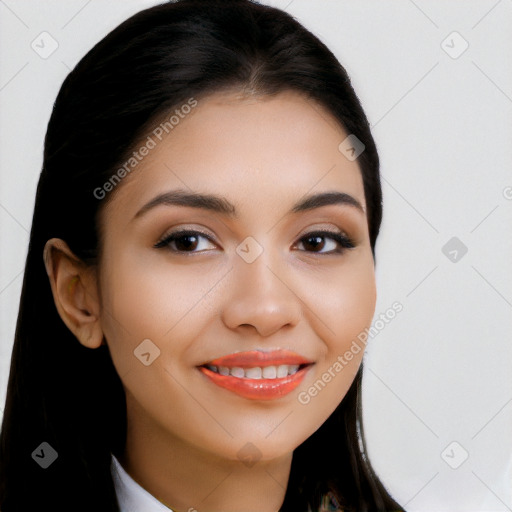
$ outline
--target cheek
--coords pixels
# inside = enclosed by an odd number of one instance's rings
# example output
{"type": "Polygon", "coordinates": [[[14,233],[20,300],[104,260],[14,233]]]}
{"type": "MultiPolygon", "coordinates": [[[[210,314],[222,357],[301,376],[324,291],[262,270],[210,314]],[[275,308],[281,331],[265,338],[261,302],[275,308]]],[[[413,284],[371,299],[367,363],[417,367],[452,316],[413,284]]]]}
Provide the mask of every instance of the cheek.
{"type": "MultiPolygon", "coordinates": [[[[366,345],[361,340],[361,336],[370,325],[375,311],[376,295],[375,274],[374,275],[373,259],[359,262],[353,268],[352,272],[348,272],[339,279],[343,282],[338,283],[338,300],[333,300],[330,312],[330,319],[333,325],[333,332],[327,341],[328,351],[325,363],[337,375],[343,373],[347,382],[338,384],[345,393],[348,388],[348,384],[355,376],[361,363],[366,345]]],[[[337,378],[332,380],[342,380],[337,378]]]]}
{"type": "Polygon", "coordinates": [[[376,301],[376,291],[373,264],[366,265],[360,264],[354,268],[352,272],[348,272],[341,277],[333,293],[336,297],[331,302],[329,308],[330,317],[335,335],[332,344],[338,349],[342,349],[368,327],[374,314],[376,301]]]}
{"type": "Polygon", "coordinates": [[[376,289],[372,256],[357,259],[340,267],[339,271],[333,272],[328,280],[316,279],[316,286],[311,282],[304,289],[304,293],[309,288],[308,303],[311,309],[310,320],[322,342],[322,356],[317,362],[314,372],[297,394],[297,400],[300,405],[302,412],[306,412],[312,423],[311,429],[318,428],[330,415],[345,396],[360,366],[366,346],[359,336],[370,326],[375,311],[376,289]]]}
{"type": "Polygon", "coordinates": [[[157,335],[158,331],[163,328],[156,321],[159,317],[159,310],[172,296],[169,290],[159,282],[150,266],[144,264],[129,254],[112,254],[111,258],[105,260],[103,268],[102,293],[104,312],[104,325],[111,343],[119,343],[121,338],[130,340],[134,342],[138,339],[150,338],[157,335]]]}
{"type": "Polygon", "coordinates": [[[344,352],[347,345],[369,326],[374,315],[376,300],[376,292],[375,277],[372,256],[364,253],[344,262],[334,270],[320,274],[302,277],[303,286],[300,293],[302,297],[307,297],[307,306],[306,311],[311,311],[310,319],[317,327],[317,331],[324,342],[327,356],[332,357],[335,352],[344,352]]]}
{"type": "Polygon", "coordinates": [[[140,254],[136,251],[127,249],[122,251],[110,252],[110,256],[103,261],[101,276],[102,282],[102,324],[114,361],[127,367],[134,364],[133,352],[144,340],[149,339],[158,347],[169,362],[184,354],[187,348],[197,334],[200,323],[192,320],[203,314],[210,302],[209,292],[222,277],[224,271],[219,267],[209,268],[199,265],[173,265],[161,254],[140,254]]]}

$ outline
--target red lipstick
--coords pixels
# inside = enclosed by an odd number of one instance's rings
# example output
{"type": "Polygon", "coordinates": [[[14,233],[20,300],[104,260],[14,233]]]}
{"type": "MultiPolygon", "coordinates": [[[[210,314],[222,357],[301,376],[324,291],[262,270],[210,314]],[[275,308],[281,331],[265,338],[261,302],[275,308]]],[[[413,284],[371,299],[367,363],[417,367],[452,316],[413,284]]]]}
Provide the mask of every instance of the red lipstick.
{"type": "Polygon", "coordinates": [[[286,350],[278,350],[270,352],[253,351],[235,353],[215,359],[199,367],[200,371],[214,384],[235,393],[244,398],[255,400],[270,400],[282,397],[294,390],[302,381],[310,367],[312,362],[296,353],[286,350]]]}

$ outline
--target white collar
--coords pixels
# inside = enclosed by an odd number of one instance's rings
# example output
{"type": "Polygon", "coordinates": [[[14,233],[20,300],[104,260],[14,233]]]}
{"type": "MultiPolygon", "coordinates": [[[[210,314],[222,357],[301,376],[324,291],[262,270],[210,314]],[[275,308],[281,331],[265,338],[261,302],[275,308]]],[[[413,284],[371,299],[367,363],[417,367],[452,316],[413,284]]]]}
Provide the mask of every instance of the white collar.
{"type": "Polygon", "coordinates": [[[174,512],[167,507],[135,481],[125,470],[117,459],[112,453],[111,458],[111,473],[114,481],[115,489],[121,512],[174,512]]]}

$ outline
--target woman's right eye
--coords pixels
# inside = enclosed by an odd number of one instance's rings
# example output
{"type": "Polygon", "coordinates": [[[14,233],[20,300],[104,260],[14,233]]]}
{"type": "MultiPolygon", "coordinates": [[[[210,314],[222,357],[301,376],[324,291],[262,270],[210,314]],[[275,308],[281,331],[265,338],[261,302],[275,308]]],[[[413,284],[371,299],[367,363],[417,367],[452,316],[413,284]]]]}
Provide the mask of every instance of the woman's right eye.
{"type": "Polygon", "coordinates": [[[189,253],[204,252],[205,250],[209,250],[207,246],[209,244],[214,245],[209,236],[198,231],[188,230],[181,230],[165,235],[163,239],[162,239],[153,246],[156,248],[168,248],[170,251],[180,253],[189,253]]]}

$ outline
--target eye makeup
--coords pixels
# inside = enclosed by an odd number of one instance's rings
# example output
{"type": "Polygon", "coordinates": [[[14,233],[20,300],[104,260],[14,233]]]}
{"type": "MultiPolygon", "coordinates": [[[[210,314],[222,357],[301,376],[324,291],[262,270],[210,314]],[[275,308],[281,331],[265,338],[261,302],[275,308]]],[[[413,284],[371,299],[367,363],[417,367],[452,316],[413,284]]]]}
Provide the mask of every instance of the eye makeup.
{"type": "MultiPolygon", "coordinates": [[[[318,245],[322,246],[320,251],[310,250],[305,251],[320,254],[341,254],[347,249],[355,248],[355,244],[345,233],[325,230],[314,230],[302,236],[294,246],[295,247],[299,244],[304,244],[312,246],[318,245]],[[336,247],[328,251],[323,251],[327,239],[332,241],[336,247]]],[[[196,251],[199,238],[207,239],[211,244],[216,244],[210,235],[198,230],[192,229],[180,229],[175,231],[168,233],[154,245],[155,249],[166,248],[175,253],[193,253],[204,252],[204,250],[196,251]],[[195,241],[182,243],[186,239],[190,240],[195,238],[195,241]],[[179,244],[185,248],[178,249],[179,244]]]]}

